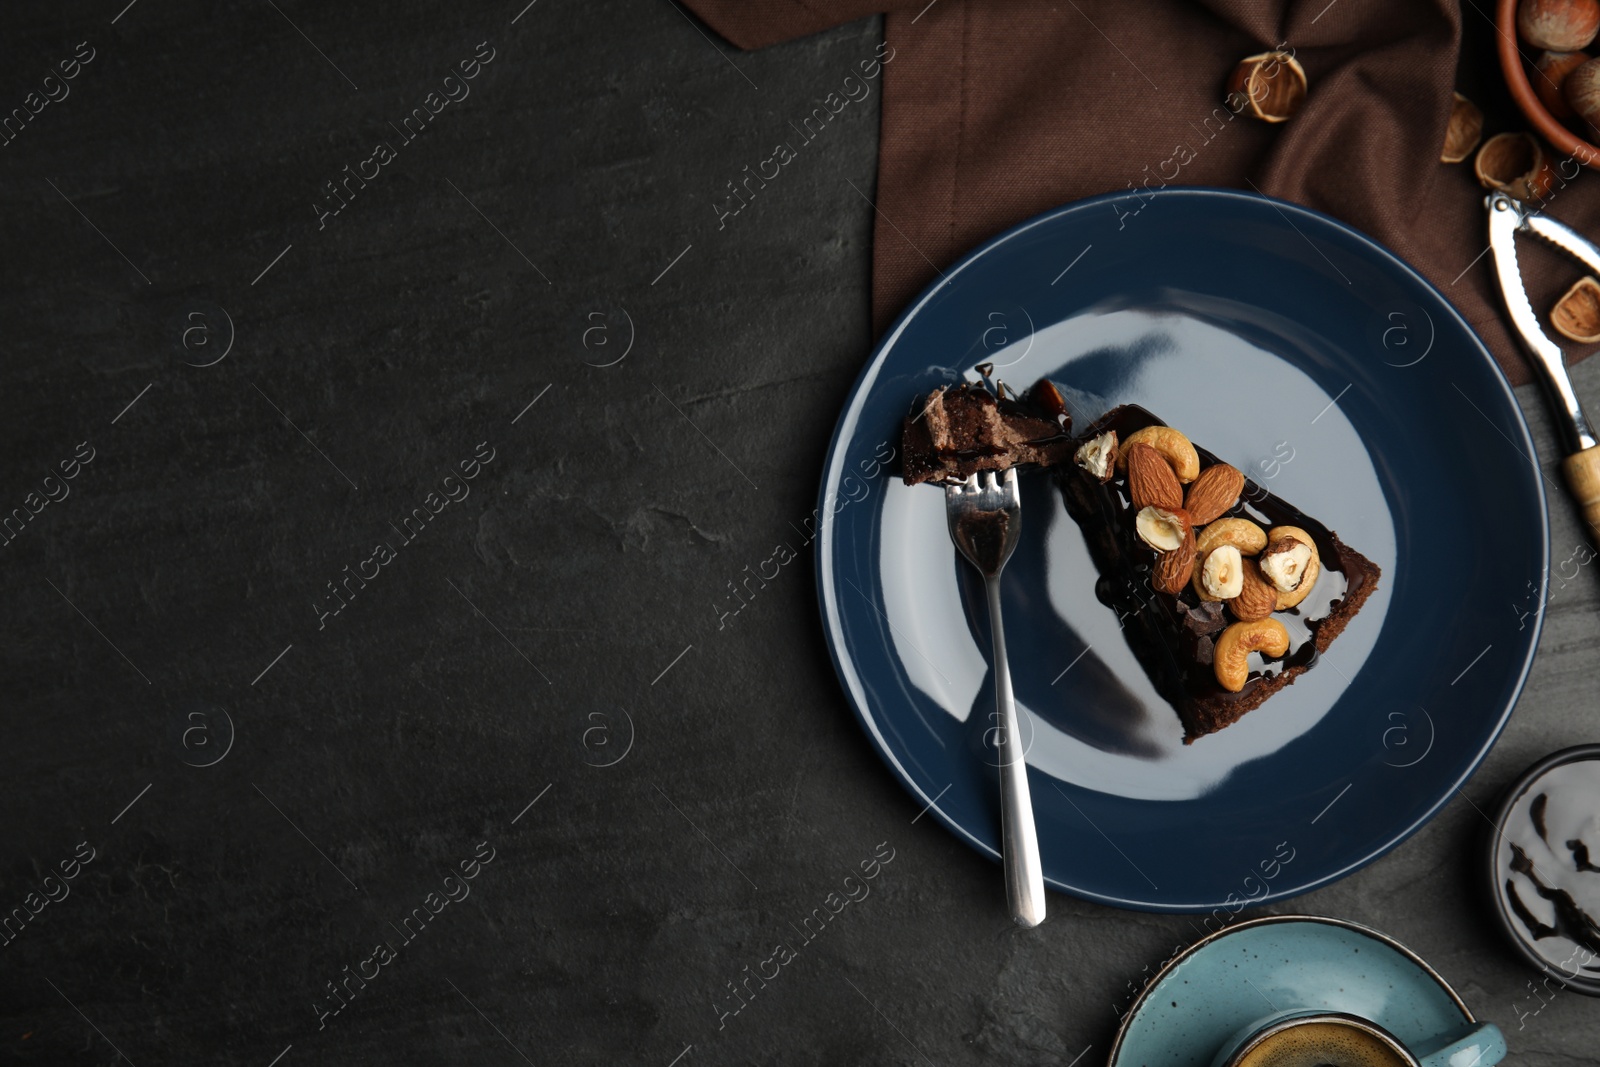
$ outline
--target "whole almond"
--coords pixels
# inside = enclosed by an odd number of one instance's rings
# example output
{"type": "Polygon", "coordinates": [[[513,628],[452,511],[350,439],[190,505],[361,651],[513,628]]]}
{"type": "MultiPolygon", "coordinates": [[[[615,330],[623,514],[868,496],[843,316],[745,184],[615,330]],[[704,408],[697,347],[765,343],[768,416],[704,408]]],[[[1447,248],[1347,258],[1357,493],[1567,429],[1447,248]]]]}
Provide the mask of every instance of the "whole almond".
{"type": "Polygon", "coordinates": [[[1196,525],[1205,525],[1222,516],[1236,504],[1244,486],[1245,478],[1239,470],[1225,463],[1219,463],[1203,470],[1189,488],[1184,506],[1196,525]]]}
{"type": "Polygon", "coordinates": [[[1184,495],[1180,483],[1167,458],[1155,448],[1141,442],[1135,442],[1127,453],[1128,487],[1135,510],[1151,506],[1171,510],[1183,507],[1184,495]]]}
{"type": "Polygon", "coordinates": [[[1240,622],[1248,622],[1267,618],[1275,609],[1279,594],[1274,585],[1263,575],[1254,559],[1246,557],[1243,561],[1243,582],[1240,594],[1225,603],[1240,622]]]}
{"type": "Polygon", "coordinates": [[[1181,484],[1187,484],[1194,481],[1200,471],[1200,462],[1197,451],[1187,437],[1175,428],[1161,424],[1147,426],[1131,434],[1122,443],[1117,462],[1118,471],[1126,468],[1127,454],[1133,444],[1140,443],[1149,445],[1165,456],[1181,484]]]}
{"type": "MultiPolygon", "coordinates": [[[[1184,537],[1178,548],[1160,554],[1155,568],[1152,583],[1159,591],[1174,595],[1180,594],[1188,584],[1194,571],[1196,556],[1196,540],[1192,525],[1185,530],[1184,537]]],[[[1276,603],[1276,590],[1269,586],[1273,593],[1273,603],[1276,603]]]]}

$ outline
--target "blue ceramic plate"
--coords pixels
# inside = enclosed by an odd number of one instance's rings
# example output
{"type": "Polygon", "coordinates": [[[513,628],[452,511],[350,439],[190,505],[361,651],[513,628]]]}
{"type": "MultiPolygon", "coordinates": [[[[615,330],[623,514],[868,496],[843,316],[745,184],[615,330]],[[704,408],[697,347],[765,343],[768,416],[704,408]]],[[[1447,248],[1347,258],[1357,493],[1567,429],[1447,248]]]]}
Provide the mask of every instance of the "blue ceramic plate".
{"type": "Polygon", "coordinates": [[[1233,726],[1184,746],[1179,721],[1129,651],[1113,613],[1094,596],[1095,570],[1048,472],[1023,474],[1023,539],[1004,575],[1005,621],[1046,877],[1053,887],[1106,904],[1169,912],[1230,908],[1299,894],[1367,864],[1423,825],[1484,758],[1510,714],[1535,650],[1548,538],[1544,495],[1528,430],[1503,375],[1466,323],[1429,283],[1372,240],[1319,213],[1263,197],[1213,189],[1168,189],[1146,197],[1087,199],[1019,226],[972,253],[923,294],[884,339],[845,403],[825,465],[817,553],[821,615],[839,678],[870,740],[920,804],[983,854],[998,854],[998,806],[986,616],[981,583],[948,541],[941,490],[898,482],[900,424],[916,398],[991,361],[998,376],[1022,389],[1044,375],[1062,385],[1080,428],[1115,403],[1139,403],[1327,526],[1383,568],[1379,589],[1316,667],[1233,726]]]}
{"type": "Polygon", "coordinates": [[[1336,920],[1296,916],[1274,916],[1245,923],[1196,944],[1167,963],[1146,988],[1123,1021],[1109,1060],[1110,1067],[1208,1067],[1214,1054],[1237,1030],[1277,1010],[1312,1009],[1343,1012],[1373,1020],[1414,1049],[1475,1021],[1461,999],[1440,976],[1402,945],[1367,927],[1336,920]]]}

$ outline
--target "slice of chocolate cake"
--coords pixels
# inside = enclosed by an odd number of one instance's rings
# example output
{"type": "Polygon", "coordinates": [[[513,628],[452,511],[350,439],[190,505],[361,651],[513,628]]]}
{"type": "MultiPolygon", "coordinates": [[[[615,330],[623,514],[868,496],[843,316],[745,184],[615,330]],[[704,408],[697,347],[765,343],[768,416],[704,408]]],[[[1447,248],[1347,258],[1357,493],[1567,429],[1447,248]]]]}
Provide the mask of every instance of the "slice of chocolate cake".
{"type": "Polygon", "coordinates": [[[986,383],[963,383],[937,389],[920,401],[904,421],[902,439],[903,475],[905,483],[960,481],[980,471],[1001,471],[1020,465],[1052,466],[1068,462],[1077,444],[1070,437],[1071,420],[1059,393],[1049,381],[1041,381],[1020,397],[1010,396],[1003,382],[992,392],[986,383]]]}
{"type": "Polygon", "coordinates": [[[1286,503],[1138,406],[1111,409],[1078,439],[1074,464],[1061,467],[1058,477],[1069,513],[1080,526],[1099,573],[1097,596],[1118,614],[1126,639],[1159,691],[1174,706],[1185,728],[1185,744],[1230,725],[1311,668],[1375,590],[1380,573],[1377,565],[1341,541],[1334,531],[1286,503]]]}

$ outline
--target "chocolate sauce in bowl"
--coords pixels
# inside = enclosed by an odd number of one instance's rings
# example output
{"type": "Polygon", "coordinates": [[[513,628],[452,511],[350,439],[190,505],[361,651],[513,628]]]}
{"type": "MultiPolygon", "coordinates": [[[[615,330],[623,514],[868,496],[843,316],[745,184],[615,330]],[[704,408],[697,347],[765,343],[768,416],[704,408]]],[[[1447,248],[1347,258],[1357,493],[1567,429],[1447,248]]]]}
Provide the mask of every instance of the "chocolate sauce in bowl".
{"type": "Polygon", "coordinates": [[[1588,745],[1565,758],[1558,753],[1516,786],[1503,809],[1493,844],[1495,890],[1505,924],[1521,949],[1555,977],[1586,993],[1600,994],[1600,869],[1592,861],[1600,852],[1600,750],[1588,745]]]}

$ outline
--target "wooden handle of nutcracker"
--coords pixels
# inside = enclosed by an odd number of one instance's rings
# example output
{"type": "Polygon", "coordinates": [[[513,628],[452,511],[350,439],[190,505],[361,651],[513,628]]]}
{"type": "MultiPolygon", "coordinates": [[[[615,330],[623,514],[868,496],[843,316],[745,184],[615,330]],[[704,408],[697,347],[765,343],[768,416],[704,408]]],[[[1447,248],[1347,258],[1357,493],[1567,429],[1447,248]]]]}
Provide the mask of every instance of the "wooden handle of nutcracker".
{"type": "Polygon", "coordinates": [[[1600,537],[1600,446],[1595,446],[1569,456],[1563,461],[1563,470],[1568,487],[1581,509],[1586,522],[1595,536],[1600,537]]]}

